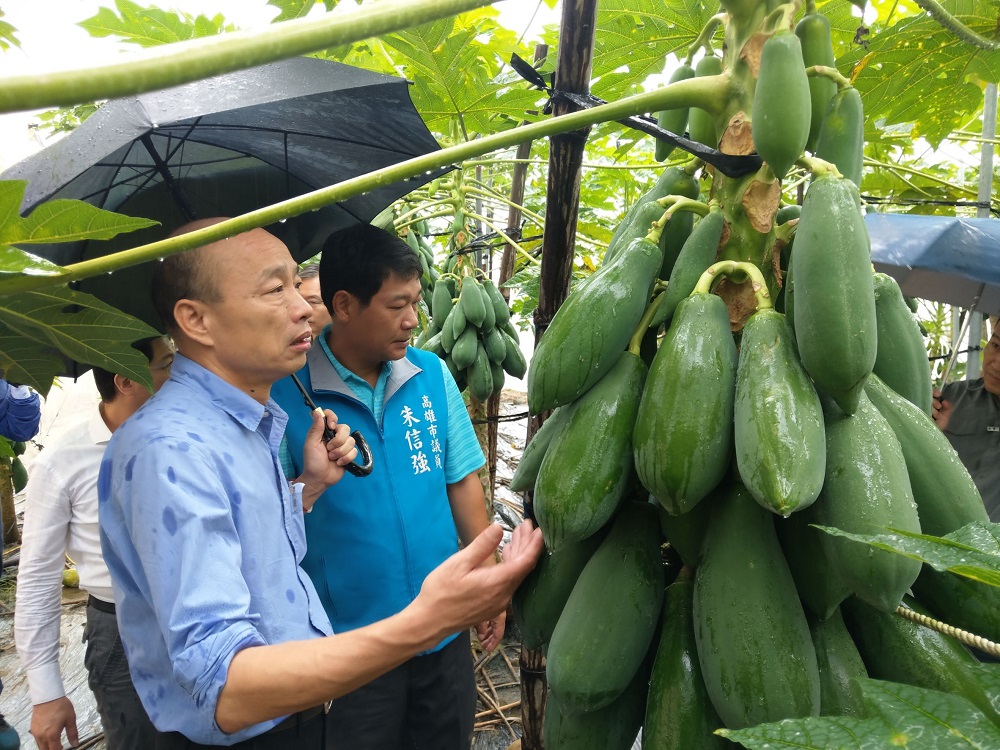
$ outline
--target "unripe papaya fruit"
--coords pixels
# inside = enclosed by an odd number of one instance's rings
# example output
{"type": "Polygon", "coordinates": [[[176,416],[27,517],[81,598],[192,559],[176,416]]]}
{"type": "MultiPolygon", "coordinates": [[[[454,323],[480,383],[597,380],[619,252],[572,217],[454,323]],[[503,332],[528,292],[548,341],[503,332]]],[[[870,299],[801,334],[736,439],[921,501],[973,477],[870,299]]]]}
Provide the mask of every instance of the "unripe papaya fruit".
{"type": "Polygon", "coordinates": [[[634,423],[646,375],[646,365],[639,357],[629,352],[624,352],[610,371],[573,405],[564,427],[553,436],[540,466],[534,488],[534,511],[548,550],[558,550],[565,544],[586,538],[605,525],[620,503],[632,473],[631,429],[634,423]]]}
{"type": "Polygon", "coordinates": [[[734,418],[735,447],[738,469],[744,484],[761,506],[784,517],[816,501],[823,485],[826,447],[821,403],[812,382],[799,361],[794,342],[794,333],[783,315],[770,308],[753,314],[743,328],[737,373],[734,418]]]}
{"type": "Polygon", "coordinates": [[[771,515],[762,509],[744,488],[736,484],[720,495],[712,511],[695,580],[693,611],[698,657],[711,703],[727,727],[734,729],[785,719],[818,715],[820,708],[820,683],[815,652],[808,625],[791,575],[776,538],[771,515]]]}
{"type": "Polygon", "coordinates": [[[471,395],[479,401],[486,401],[492,394],[494,390],[494,384],[489,359],[482,344],[477,341],[474,360],[467,370],[467,376],[471,395]]]}
{"type": "Polygon", "coordinates": [[[535,349],[528,374],[528,407],[535,414],[576,400],[602,378],[615,364],[626,347],[648,304],[651,290],[662,263],[662,252],[658,245],[644,237],[636,240],[609,264],[603,266],[574,290],[559,309],[535,349]]]}
{"type": "Polygon", "coordinates": [[[608,534],[583,569],[563,609],[549,642],[546,669],[548,684],[565,713],[594,711],[610,704],[624,691],[640,669],[654,635],[661,608],[665,584],[660,555],[660,537],[652,504],[628,501],[619,511],[608,534]]]}
{"type": "Polygon", "coordinates": [[[550,690],[547,697],[543,727],[543,745],[546,750],[627,750],[631,748],[642,723],[647,691],[647,669],[643,666],[622,694],[606,707],[589,712],[571,713],[564,711],[557,696],[550,690]]]}
{"type": "Polygon", "coordinates": [[[13,487],[15,492],[21,492],[26,486],[28,482],[28,473],[19,456],[15,456],[11,465],[11,475],[13,487]]]}
{"type": "Polygon", "coordinates": [[[783,552],[792,574],[800,599],[807,611],[823,621],[833,615],[840,603],[852,593],[850,587],[839,578],[825,557],[821,541],[824,532],[810,526],[809,509],[802,512],[792,514],[787,518],[775,518],[775,527],[783,552]]]}
{"type": "MultiPolygon", "coordinates": [[[[795,33],[800,40],[804,67],[820,66],[835,67],[835,58],[832,44],[830,23],[826,17],[818,13],[808,13],[796,24],[795,33]]],[[[810,128],[806,148],[813,152],[819,137],[819,133],[828,104],[837,91],[837,86],[834,81],[824,76],[813,76],[808,79],[811,104],[811,113],[810,128]]]]}
{"type": "Polygon", "coordinates": [[[459,300],[467,320],[477,327],[482,327],[486,318],[486,302],[475,279],[467,276],[462,283],[459,300]]]}
{"type": "MultiPolygon", "coordinates": [[[[820,499],[804,512],[809,522],[857,534],[877,534],[888,528],[920,534],[920,524],[901,448],[889,425],[863,393],[857,413],[850,416],[828,410],[825,414],[827,445],[826,477],[820,499]]],[[[826,558],[841,580],[860,598],[883,611],[892,612],[920,573],[921,562],[896,554],[871,548],[861,543],[824,533],[820,540],[826,558]]]]}
{"type": "MultiPolygon", "coordinates": [[[[658,126],[676,135],[684,135],[687,125],[689,108],[683,107],[659,112],[657,118],[658,126]]],[[[689,79],[695,77],[695,69],[689,65],[683,64],[676,68],[669,80],[668,84],[689,79]]],[[[655,157],[657,161],[664,161],[668,159],[675,147],[667,142],[657,139],[655,143],[655,157]]]]}
{"type": "Polygon", "coordinates": [[[839,608],[826,620],[810,619],[810,628],[816,653],[821,687],[821,716],[853,716],[859,718],[865,718],[865,706],[859,680],[868,677],[864,663],[847,629],[839,608]]]}
{"type": "MultiPolygon", "coordinates": [[[[718,148],[720,135],[717,131],[716,122],[708,112],[700,108],[692,107],[689,112],[689,121],[688,126],[690,139],[714,149],[718,148]]],[[[695,66],[696,77],[701,77],[718,75],[723,72],[723,66],[722,59],[713,55],[706,55],[695,66]]]]}
{"type": "Polygon", "coordinates": [[[554,436],[566,422],[574,407],[571,403],[553,411],[526,445],[522,453],[520,460],[509,485],[511,490],[515,492],[524,492],[533,488],[536,480],[539,468],[550,443],[554,436]]]}
{"type": "Polygon", "coordinates": [[[636,471],[642,483],[670,513],[675,515],[688,512],[720,482],[729,466],[735,385],[736,349],[730,329],[729,315],[725,303],[716,295],[698,293],[682,301],[652,364],[640,405],[633,435],[636,471]]]}
{"type": "Polygon", "coordinates": [[[908,307],[896,281],[885,274],[875,273],[873,279],[877,325],[877,354],[873,372],[888,386],[921,409],[927,415],[931,415],[932,389],[931,376],[924,341],[917,320],[908,307]]]}
{"type": "Polygon", "coordinates": [[[864,119],[863,106],[860,94],[854,87],[846,87],[835,94],[829,102],[817,142],[815,152],[816,156],[835,165],[842,175],[860,188],[862,178],[864,150],[864,119]]]}
{"type": "Polygon", "coordinates": [[[845,413],[852,414],[856,411],[865,384],[873,369],[877,353],[877,325],[868,232],[860,212],[860,197],[856,186],[847,179],[826,175],[814,180],[805,197],[801,217],[797,226],[794,253],[794,328],[801,361],[819,389],[831,396],[845,413]]]}
{"type": "Polygon", "coordinates": [[[809,81],[804,68],[800,41],[796,35],[786,31],[780,31],[765,42],[762,49],[760,67],[754,95],[752,125],[753,141],[759,155],[770,167],[775,176],[782,180],[797,159],[802,155],[809,137],[812,105],[810,97],[809,81]]]}

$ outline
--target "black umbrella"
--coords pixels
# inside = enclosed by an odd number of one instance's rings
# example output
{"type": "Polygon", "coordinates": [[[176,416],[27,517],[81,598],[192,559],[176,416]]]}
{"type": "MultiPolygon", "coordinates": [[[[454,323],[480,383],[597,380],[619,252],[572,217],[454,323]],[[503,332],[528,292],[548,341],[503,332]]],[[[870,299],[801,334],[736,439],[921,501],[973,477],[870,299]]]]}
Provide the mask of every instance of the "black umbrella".
{"type": "MultiPolygon", "coordinates": [[[[194,218],[237,215],[440,149],[411,103],[406,80],[323,60],[296,58],[160,91],[106,103],[74,132],[4,172],[0,178],[27,180],[22,215],[47,199],[66,198],[81,199],[101,208],[160,221],[161,226],[122,235],[113,240],[33,245],[31,251],[63,266],[164,238],[172,229],[194,218]]],[[[388,185],[268,228],[286,242],[297,261],[313,256],[331,232],[357,222],[369,222],[390,203],[441,172],[404,183],[388,185]]],[[[160,328],[149,298],[149,279],[154,266],[150,263],[80,282],[78,287],[160,328]]]]}

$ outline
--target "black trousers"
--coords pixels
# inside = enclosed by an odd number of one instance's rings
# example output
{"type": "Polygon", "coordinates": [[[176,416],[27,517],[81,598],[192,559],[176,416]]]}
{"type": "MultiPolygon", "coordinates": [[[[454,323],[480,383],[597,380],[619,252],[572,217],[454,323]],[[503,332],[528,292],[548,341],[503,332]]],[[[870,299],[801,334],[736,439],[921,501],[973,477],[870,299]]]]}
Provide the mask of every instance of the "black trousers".
{"type": "Polygon", "coordinates": [[[440,651],[416,657],[359,689],[333,702],[329,716],[330,747],[340,750],[467,750],[471,747],[476,701],[476,693],[469,631],[462,633],[440,651]]]}
{"type": "Polygon", "coordinates": [[[228,746],[205,745],[193,742],[178,732],[158,733],[153,750],[198,750],[218,747],[237,748],[241,750],[327,750],[326,711],[310,709],[292,716],[265,734],[228,746]]]}

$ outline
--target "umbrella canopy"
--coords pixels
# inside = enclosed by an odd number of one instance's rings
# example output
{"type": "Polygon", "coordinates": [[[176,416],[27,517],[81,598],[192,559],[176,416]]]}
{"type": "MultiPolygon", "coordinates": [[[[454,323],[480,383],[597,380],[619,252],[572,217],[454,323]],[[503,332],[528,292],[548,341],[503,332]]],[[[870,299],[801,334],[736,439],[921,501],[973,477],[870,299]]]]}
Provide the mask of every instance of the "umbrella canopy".
{"type": "MultiPolygon", "coordinates": [[[[440,149],[411,103],[406,80],[323,60],[296,58],[147,94],[107,102],[74,132],[4,172],[0,178],[28,180],[21,214],[50,199],[69,198],[82,200],[104,209],[160,221],[162,225],[109,240],[32,246],[31,251],[62,266],[164,238],[172,229],[194,218],[237,215],[440,149]]],[[[357,222],[369,222],[390,203],[442,172],[436,172],[411,181],[386,186],[269,228],[287,244],[298,261],[314,255],[331,232],[357,222]]],[[[150,302],[149,281],[154,265],[146,264],[79,283],[79,287],[155,326],[161,327],[150,302]]]]}
{"type": "Polygon", "coordinates": [[[904,294],[963,307],[992,315],[1000,314],[1000,221],[989,218],[984,219],[892,214],[868,214],[865,219],[871,240],[872,259],[876,269],[895,278],[904,294]]]}

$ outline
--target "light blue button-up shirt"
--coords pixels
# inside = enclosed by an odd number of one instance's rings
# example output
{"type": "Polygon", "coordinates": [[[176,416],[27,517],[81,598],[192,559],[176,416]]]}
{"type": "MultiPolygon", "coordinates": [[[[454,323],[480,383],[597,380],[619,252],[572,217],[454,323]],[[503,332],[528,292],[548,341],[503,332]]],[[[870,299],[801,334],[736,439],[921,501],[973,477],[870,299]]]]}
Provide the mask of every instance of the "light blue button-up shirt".
{"type": "Polygon", "coordinates": [[[176,355],[169,382],[114,433],[102,463],[99,480],[99,511],[103,554],[111,571],[121,635],[137,692],[154,725],[161,731],[178,731],[200,744],[228,745],[265,732],[281,720],[274,719],[229,735],[222,732],[214,720],[215,708],[233,656],[245,647],[321,637],[333,632],[311,581],[299,566],[306,548],[300,497],[291,495],[278,464],[278,449],[288,417],[272,400],[264,406],[188,358],[176,355]]]}

